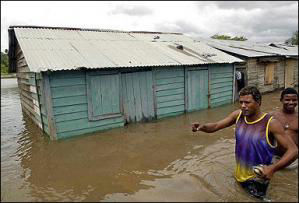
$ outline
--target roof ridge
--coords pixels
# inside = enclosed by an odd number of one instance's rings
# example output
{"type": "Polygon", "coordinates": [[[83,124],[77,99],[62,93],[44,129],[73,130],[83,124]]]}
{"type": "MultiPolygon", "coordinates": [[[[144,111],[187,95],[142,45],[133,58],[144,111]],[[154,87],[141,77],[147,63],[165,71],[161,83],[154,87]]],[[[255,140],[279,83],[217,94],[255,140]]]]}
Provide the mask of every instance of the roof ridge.
{"type": "Polygon", "coordinates": [[[107,32],[115,32],[124,33],[128,33],[128,31],[115,30],[111,29],[105,29],[87,28],[70,27],[66,27],[50,26],[46,26],[28,25],[12,25],[8,27],[10,28],[8,29],[20,28],[24,28],[41,29],[50,29],[67,30],[73,30],[86,31],[90,31],[107,32]]]}
{"type": "Polygon", "coordinates": [[[69,27],[48,26],[27,25],[12,25],[8,27],[10,28],[9,29],[19,28],[23,28],[42,29],[50,29],[65,30],[69,30],[86,31],[105,32],[125,33],[131,33],[152,34],[170,34],[183,35],[183,33],[173,32],[165,32],[147,31],[128,31],[109,29],[105,29],[87,28],[69,27]]]}

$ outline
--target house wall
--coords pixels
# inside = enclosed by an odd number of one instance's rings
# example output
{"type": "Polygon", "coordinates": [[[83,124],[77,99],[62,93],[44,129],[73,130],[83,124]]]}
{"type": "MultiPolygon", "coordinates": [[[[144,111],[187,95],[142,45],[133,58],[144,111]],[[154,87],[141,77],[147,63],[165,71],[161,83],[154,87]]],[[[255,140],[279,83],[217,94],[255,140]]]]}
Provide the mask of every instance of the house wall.
{"type": "Polygon", "coordinates": [[[56,133],[57,139],[65,138],[77,135],[99,131],[122,126],[124,125],[124,120],[122,116],[117,117],[91,121],[88,117],[87,87],[86,76],[85,71],[61,71],[57,72],[52,72],[49,76],[50,91],[51,91],[52,110],[55,123],[56,133]]]}
{"type": "Polygon", "coordinates": [[[295,87],[298,87],[298,59],[294,59],[294,81],[295,87]]]}
{"type": "Polygon", "coordinates": [[[43,81],[42,74],[40,73],[36,73],[36,80],[37,90],[39,101],[40,110],[41,114],[41,118],[43,129],[46,134],[50,135],[49,126],[48,115],[47,111],[46,100],[43,89],[43,81]]]}
{"type": "Polygon", "coordinates": [[[277,89],[285,87],[284,86],[284,75],[285,61],[281,59],[277,58],[276,57],[277,62],[258,62],[258,58],[249,58],[247,61],[247,83],[248,85],[252,85],[257,87],[261,93],[271,92],[277,89]],[[265,68],[268,63],[274,63],[274,78],[272,82],[272,84],[266,84],[265,86],[265,68]]]}
{"type": "Polygon", "coordinates": [[[274,84],[274,88],[277,89],[284,88],[285,84],[285,59],[280,59],[276,64],[276,68],[274,74],[274,78],[276,79],[276,83],[274,84]]]}
{"type": "MultiPolygon", "coordinates": [[[[22,109],[32,120],[40,129],[43,129],[43,124],[48,121],[43,121],[42,118],[42,114],[40,106],[40,101],[39,101],[41,93],[39,89],[40,87],[40,79],[41,81],[40,74],[37,74],[29,71],[28,65],[26,61],[23,53],[19,46],[17,46],[16,49],[16,63],[17,79],[19,90],[22,109]]],[[[47,128],[44,129],[47,130],[47,128]]]]}
{"type": "Polygon", "coordinates": [[[185,109],[185,99],[184,101],[185,96],[184,73],[184,67],[180,68],[155,69],[154,69],[153,73],[154,77],[153,81],[154,85],[154,101],[157,119],[161,118],[180,114],[184,113],[185,109]]]}
{"type": "Polygon", "coordinates": [[[248,86],[257,86],[258,84],[258,72],[257,59],[255,58],[250,58],[248,59],[247,60],[247,82],[248,86]]]}
{"type": "Polygon", "coordinates": [[[286,72],[288,71],[292,71],[288,74],[286,73],[286,78],[288,78],[290,73],[292,76],[292,80],[288,79],[287,83],[289,86],[290,87],[297,87],[298,85],[298,61],[297,59],[287,58],[286,61],[286,68],[287,68],[286,72]]]}
{"type": "MultiPolygon", "coordinates": [[[[154,69],[154,89],[156,114],[158,119],[161,118],[181,114],[186,111],[185,98],[189,96],[187,94],[188,90],[185,81],[189,77],[185,77],[184,68],[169,68],[167,69],[154,69]]],[[[233,64],[220,64],[218,65],[214,64],[208,66],[209,75],[209,96],[210,94],[209,103],[209,107],[214,107],[233,102],[233,64]]],[[[197,67],[196,69],[200,70],[202,67],[197,67]]],[[[206,69],[207,66],[203,66],[202,68],[206,69]]]]}
{"type": "Polygon", "coordinates": [[[231,64],[216,64],[212,65],[209,65],[209,81],[210,103],[210,107],[214,107],[234,102],[233,101],[233,87],[234,75],[233,65],[231,64]]]}
{"type": "MultiPolygon", "coordinates": [[[[123,73],[114,71],[114,77],[119,76],[119,93],[109,94],[120,98],[120,105],[119,116],[117,113],[112,117],[107,117],[99,119],[91,119],[89,101],[95,101],[98,106],[97,100],[90,100],[91,95],[98,94],[104,96],[106,90],[112,91],[108,86],[105,88],[94,88],[91,91],[91,86],[106,85],[96,81],[104,76],[95,72],[102,72],[100,71],[88,71],[89,73],[85,71],[58,71],[56,72],[43,72],[35,76],[35,83],[38,88],[35,97],[39,98],[40,104],[41,114],[40,119],[36,119],[42,129],[54,139],[60,139],[93,132],[124,126],[125,122],[124,111],[121,98],[124,93],[122,77],[123,73]],[[96,92],[100,89],[105,92],[96,92]],[[92,82],[90,78],[95,75],[92,82]]],[[[157,119],[176,115],[184,113],[186,109],[185,102],[185,93],[186,89],[185,84],[185,67],[172,68],[164,68],[154,69],[146,74],[152,74],[153,82],[152,89],[154,97],[153,99],[155,115],[157,119]]],[[[215,65],[205,66],[209,73],[209,81],[210,107],[215,107],[223,104],[232,103],[233,85],[233,64],[223,64],[221,65],[215,65]]],[[[109,103],[102,103],[103,108],[109,103]]],[[[95,110],[99,110],[97,106],[94,106],[95,110]]],[[[135,84],[132,77],[132,85],[135,84]]]]}
{"type": "Polygon", "coordinates": [[[120,91],[121,98],[121,104],[123,108],[123,113],[126,120],[126,123],[151,120],[155,118],[154,104],[153,93],[153,72],[150,70],[136,71],[131,72],[121,72],[121,93],[120,91]]]}
{"type": "Polygon", "coordinates": [[[201,66],[199,67],[189,67],[185,69],[185,104],[186,112],[197,111],[203,109],[207,109],[209,106],[209,71],[207,66],[201,66]]]}

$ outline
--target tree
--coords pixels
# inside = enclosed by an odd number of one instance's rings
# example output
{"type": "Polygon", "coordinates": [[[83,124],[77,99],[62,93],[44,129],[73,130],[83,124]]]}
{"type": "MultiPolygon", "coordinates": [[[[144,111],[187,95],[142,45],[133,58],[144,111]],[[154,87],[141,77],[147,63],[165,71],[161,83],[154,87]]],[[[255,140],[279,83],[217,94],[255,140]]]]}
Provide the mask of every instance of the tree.
{"type": "Polygon", "coordinates": [[[298,30],[294,32],[292,36],[292,37],[285,41],[286,44],[298,45],[298,30]]]}
{"type": "Polygon", "coordinates": [[[239,36],[232,37],[228,35],[220,35],[216,34],[210,37],[214,39],[225,40],[229,40],[242,41],[246,41],[247,39],[247,38],[243,36],[237,37],[239,36]]]}

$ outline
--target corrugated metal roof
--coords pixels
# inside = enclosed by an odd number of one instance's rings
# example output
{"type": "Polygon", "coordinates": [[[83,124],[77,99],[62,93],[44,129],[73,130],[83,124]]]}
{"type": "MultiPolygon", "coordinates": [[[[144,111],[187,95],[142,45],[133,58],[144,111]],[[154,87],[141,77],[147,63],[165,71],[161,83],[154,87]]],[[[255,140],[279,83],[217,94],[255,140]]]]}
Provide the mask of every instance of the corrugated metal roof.
{"type": "Polygon", "coordinates": [[[51,70],[55,71],[60,70],[69,70],[81,68],[108,68],[131,67],[159,66],[180,65],[191,65],[217,63],[227,63],[242,62],[242,60],[224,53],[216,49],[210,47],[201,42],[196,41],[184,35],[176,33],[147,33],[108,31],[110,32],[77,29],[73,30],[69,29],[52,29],[42,28],[14,27],[15,35],[31,71],[36,72],[51,70]],[[183,50],[176,48],[179,44],[183,46],[183,50]]]}
{"type": "Polygon", "coordinates": [[[215,48],[225,51],[248,57],[254,57],[275,56],[298,56],[298,46],[296,47],[279,46],[275,47],[276,46],[271,46],[268,44],[257,43],[245,41],[222,40],[209,39],[200,39],[205,42],[209,45],[215,48]]]}
{"type": "Polygon", "coordinates": [[[269,46],[279,48],[279,49],[285,51],[286,49],[287,53],[286,56],[298,56],[298,45],[290,45],[282,43],[269,43],[265,45],[269,46]]]}

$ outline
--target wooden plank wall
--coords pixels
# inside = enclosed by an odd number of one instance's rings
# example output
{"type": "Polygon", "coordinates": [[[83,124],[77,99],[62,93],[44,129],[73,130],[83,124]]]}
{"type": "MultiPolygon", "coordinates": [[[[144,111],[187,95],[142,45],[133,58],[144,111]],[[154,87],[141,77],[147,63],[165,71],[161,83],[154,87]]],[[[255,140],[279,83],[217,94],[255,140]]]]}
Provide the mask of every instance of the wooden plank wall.
{"type": "MultiPolygon", "coordinates": [[[[274,90],[274,85],[276,82],[275,76],[272,82],[272,84],[269,84],[265,85],[265,68],[267,64],[268,63],[257,63],[257,68],[258,80],[255,82],[257,83],[256,85],[259,90],[261,93],[270,92],[274,90]]],[[[277,68],[276,64],[273,71],[276,72],[277,68]]]]}
{"type": "Polygon", "coordinates": [[[207,67],[193,67],[191,68],[186,68],[185,71],[185,103],[186,103],[185,107],[187,112],[196,111],[201,109],[205,109],[209,107],[209,72],[207,67]]]}
{"type": "Polygon", "coordinates": [[[295,87],[298,87],[298,59],[293,59],[294,61],[293,65],[294,63],[294,81],[295,87]]]}
{"type": "Polygon", "coordinates": [[[29,68],[22,51],[18,45],[16,49],[16,62],[17,78],[20,96],[21,104],[23,110],[33,121],[39,128],[43,129],[42,121],[41,116],[41,112],[39,104],[38,88],[36,87],[38,86],[37,81],[36,74],[32,72],[30,72],[29,68]]]}
{"type": "Polygon", "coordinates": [[[96,120],[109,118],[116,117],[120,117],[120,109],[121,105],[120,98],[120,74],[115,72],[99,72],[91,71],[86,73],[87,96],[88,106],[88,114],[89,120],[96,120]]]}
{"type": "Polygon", "coordinates": [[[185,103],[184,99],[185,95],[184,76],[184,68],[169,68],[167,69],[154,69],[154,89],[156,113],[157,119],[161,118],[180,114],[185,112],[185,103]]]}
{"type": "Polygon", "coordinates": [[[210,96],[210,106],[211,108],[225,104],[233,103],[233,76],[234,78],[233,71],[233,65],[231,64],[215,64],[209,66],[209,82],[210,82],[209,86],[210,96]]]}
{"type": "Polygon", "coordinates": [[[260,92],[263,93],[272,92],[277,89],[285,87],[284,86],[285,63],[284,59],[278,58],[273,58],[275,59],[279,62],[274,62],[257,63],[258,71],[258,82],[257,87],[258,87],[260,92]],[[272,84],[265,84],[265,73],[264,69],[268,64],[272,64],[271,63],[274,65],[274,78],[272,82],[272,84]]]}
{"type": "Polygon", "coordinates": [[[297,59],[287,58],[286,61],[286,66],[288,66],[290,70],[293,70],[293,83],[295,87],[298,87],[298,61],[297,59]]]}
{"type": "Polygon", "coordinates": [[[44,99],[44,95],[42,81],[42,75],[41,73],[37,73],[36,75],[36,79],[37,91],[39,99],[40,105],[39,103],[41,114],[41,118],[44,132],[49,135],[50,135],[48,120],[47,115],[46,105],[44,99]]]}
{"type": "Polygon", "coordinates": [[[123,110],[124,115],[128,123],[129,122],[143,121],[152,120],[155,116],[154,108],[153,93],[153,84],[152,71],[143,71],[141,72],[123,73],[121,76],[121,82],[122,100],[124,109],[123,110]]]}
{"type": "Polygon", "coordinates": [[[257,59],[253,58],[252,59],[248,59],[247,65],[248,81],[248,85],[252,85],[257,87],[261,93],[271,92],[278,88],[284,87],[284,70],[285,66],[283,60],[279,60],[278,62],[267,62],[259,63],[258,64],[257,59]],[[272,84],[265,85],[265,66],[269,63],[274,63],[274,78],[272,84]]]}
{"type": "Polygon", "coordinates": [[[247,80],[248,78],[247,82],[248,86],[254,86],[258,87],[258,72],[257,59],[255,58],[251,58],[247,60],[247,80]]]}
{"type": "Polygon", "coordinates": [[[57,139],[65,138],[77,135],[94,132],[111,128],[123,126],[124,122],[123,116],[115,118],[106,119],[94,121],[90,121],[88,118],[87,89],[86,86],[86,76],[84,71],[61,71],[57,72],[50,73],[50,80],[51,92],[53,107],[53,111],[55,122],[56,127],[57,139]]]}
{"type": "Polygon", "coordinates": [[[281,59],[280,61],[276,63],[276,71],[274,73],[274,79],[276,79],[276,83],[274,84],[274,88],[277,89],[284,88],[285,84],[285,70],[286,66],[285,59],[281,59]]]}

